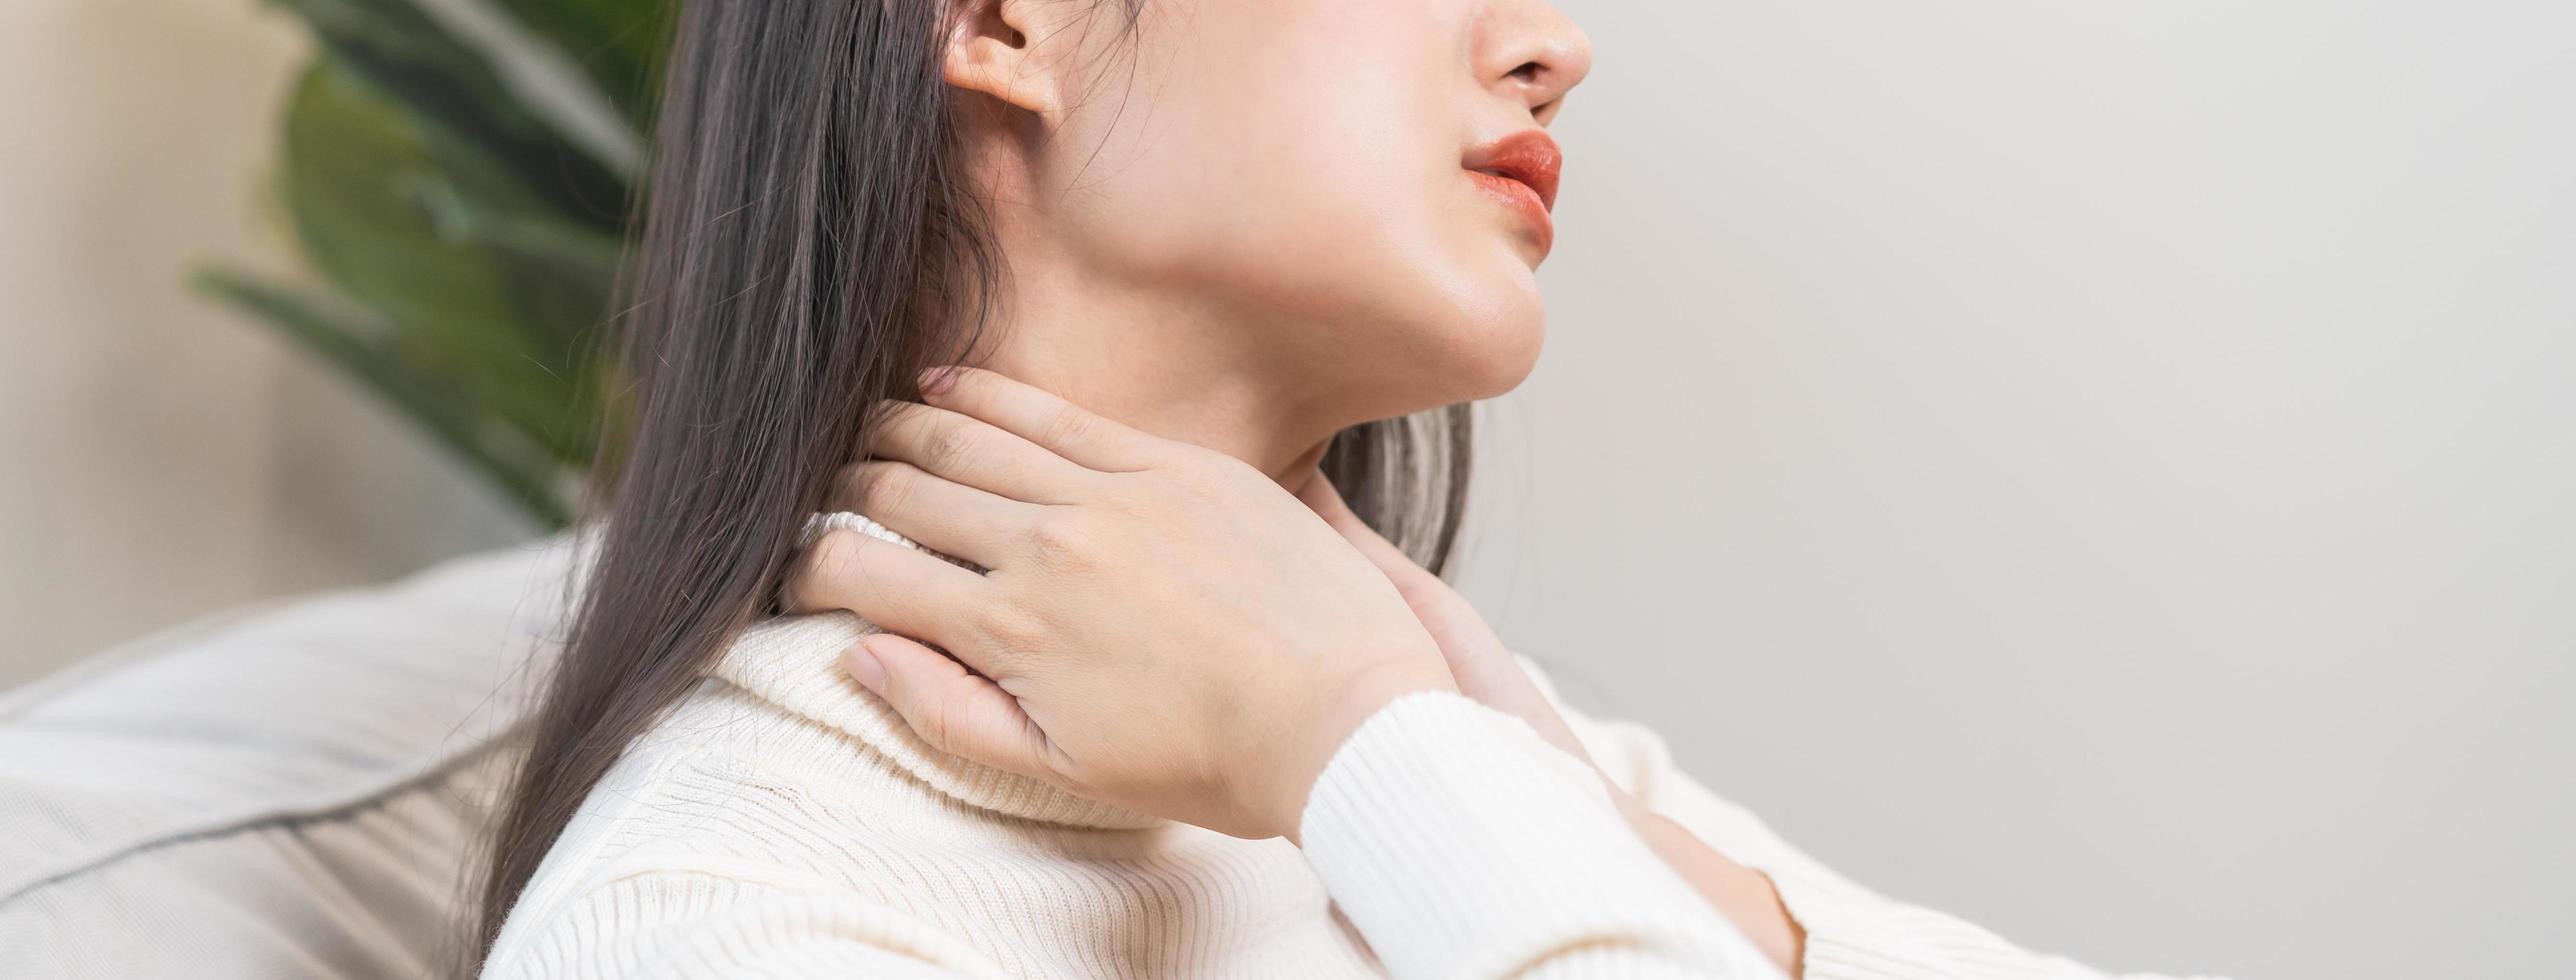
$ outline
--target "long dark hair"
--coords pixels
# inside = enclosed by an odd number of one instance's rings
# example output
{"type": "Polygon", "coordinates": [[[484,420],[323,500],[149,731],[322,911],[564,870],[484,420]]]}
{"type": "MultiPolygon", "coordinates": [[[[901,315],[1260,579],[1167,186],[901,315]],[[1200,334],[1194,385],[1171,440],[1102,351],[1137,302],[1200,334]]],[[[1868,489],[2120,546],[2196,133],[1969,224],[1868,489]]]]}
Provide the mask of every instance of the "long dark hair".
{"type": "MultiPolygon", "coordinates": [[[[663,79],[652,176],[643,202],[620,334],[632,390],[612,416],[588,507],[589,562],[564,646],[540,679],[535,704],[508,737],[526,748],[502,798],[468,916],[470,974],[488,953],[511,907],[581,802],[619,755],[767,603],[806,514],[824,505],[835,471],[850,460],[880,399],[918,397],[911,379],[929,365],[970,360],[1002,267],[959,159],[952,95],[940,68],[949,15],[938,0],[685,0],[663,79]]],[[[1436,573],[1447,565],[1464,507],[1472,418],[1466,404],[1355,426],[1335,435],[1322,466],[1358,514],[1436,573]]]]}

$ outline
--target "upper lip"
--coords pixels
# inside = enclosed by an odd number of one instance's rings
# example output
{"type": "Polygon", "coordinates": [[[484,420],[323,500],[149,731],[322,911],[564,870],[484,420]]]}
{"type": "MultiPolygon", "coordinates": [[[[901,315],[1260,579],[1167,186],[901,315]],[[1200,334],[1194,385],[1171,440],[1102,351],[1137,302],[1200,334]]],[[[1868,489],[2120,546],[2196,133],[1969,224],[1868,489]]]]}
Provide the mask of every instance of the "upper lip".
{"type": "Polygon", "coordinates": [[[1464,163],[1465,169],[1495,174],[1527,184],[1536,192],[1545,206],[1552,211],[1562,165],[1562,152],[1558,144],[1543,130],[1529,128],[1476,147],[1464,163]]]}

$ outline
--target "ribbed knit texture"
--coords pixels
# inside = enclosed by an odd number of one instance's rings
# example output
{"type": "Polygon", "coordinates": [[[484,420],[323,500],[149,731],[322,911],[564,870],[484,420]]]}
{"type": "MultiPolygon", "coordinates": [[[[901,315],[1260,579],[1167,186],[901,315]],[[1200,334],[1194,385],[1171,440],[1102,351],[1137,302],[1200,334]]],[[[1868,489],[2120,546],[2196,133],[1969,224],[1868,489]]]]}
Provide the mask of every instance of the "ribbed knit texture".
{"type": "Polygon", "coordinates": [[[1398,697],[1362,723],[1331,760],[1312,789],[1301,829],[1307,860],[1396,977],[1767,977],[1778,971],[1631,832],[1591,768],[1545,742],[1526,723],[1451,692],[1421,692],[1398,697]]]}
{"type": "MultiPolygon", "coordinates": [[[[1079,798],[1046,784],[933,751],[889,707],[840,671],[837,655],[870,628],[846,613],[775,619],[745,631],[692,693],[633,745],[589,797],[522,895],[486,965],[486,977],[1281,977],[1285,978],[1772,977],[1778,972],[1627,829],[1596,774],[1515,718],[1451,693],[1425,692],[1398,698],[1367,719],[1337,751],[1311,792],[1298,848],[1281,839],[1247,841],[1079,798]]],[[[1958,920],[1883,899],[1832,874],[1673,767],[1661,741],[1643,728],[1566,713],[1610,779],[1736,859],[1770,873],[1809,934],[1805,976],[1819,980],[2101,976],[2064,960],[2029,954],[1958,920]]],[[[911,544],[863,518],[842,513],[817,521],[911,544]]]]}

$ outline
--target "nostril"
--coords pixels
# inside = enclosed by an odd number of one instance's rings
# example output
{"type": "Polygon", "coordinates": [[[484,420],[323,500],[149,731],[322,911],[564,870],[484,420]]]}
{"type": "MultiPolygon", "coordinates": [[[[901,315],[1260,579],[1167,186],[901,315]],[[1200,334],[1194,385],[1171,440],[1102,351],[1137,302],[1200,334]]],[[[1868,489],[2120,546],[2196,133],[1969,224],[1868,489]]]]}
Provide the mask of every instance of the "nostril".
{"type": "Polygon", "coordinates": [[[1528,61],[1521,64],[1510,72],[1508,76],[1526,83],[1534,83],[1540,79],[1546,71],[1546,67],[1536,61],[1528,61]]]}

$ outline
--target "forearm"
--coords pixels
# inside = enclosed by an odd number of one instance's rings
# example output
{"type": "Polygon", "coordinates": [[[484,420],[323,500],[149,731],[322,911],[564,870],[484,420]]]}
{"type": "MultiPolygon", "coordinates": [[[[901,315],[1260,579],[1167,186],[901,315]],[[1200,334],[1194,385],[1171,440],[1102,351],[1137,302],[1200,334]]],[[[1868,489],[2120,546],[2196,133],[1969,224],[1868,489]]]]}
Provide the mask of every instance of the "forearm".
{"type": "Polygon", "coordinates": [[[1397,977],[1683,977],[1740,980],[1776,975],[1765,954],[1704,903],[1629,827],[1592,767],[1544,741],[1524,723],[1455,694],[1433,692],[1402,697],[1361,725],[1317,780],[1302,822],[1305,855],[1336,901],[1397,977]]]}

